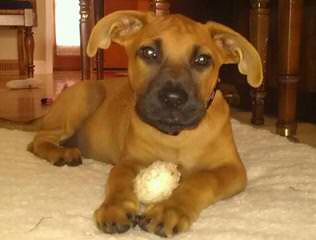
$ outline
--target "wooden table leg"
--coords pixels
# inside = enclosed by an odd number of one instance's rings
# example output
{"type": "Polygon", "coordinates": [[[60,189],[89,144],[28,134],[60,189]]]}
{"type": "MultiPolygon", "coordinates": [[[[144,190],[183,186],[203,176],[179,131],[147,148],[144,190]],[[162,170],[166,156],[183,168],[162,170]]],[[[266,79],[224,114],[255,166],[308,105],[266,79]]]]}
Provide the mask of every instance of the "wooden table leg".
{"type": "Polygon", "coordinates": [[[269,4],[270,0],[251,0],[250,3],[251,3],[250,18],[249,20],[250,24],[250,41],[256,48],[262,60],[263,68],[263,83],[260,88],[255,89],[251,89],[252,109],[252,117],[251,122],[256,125],[264,124],[264,99],[266,94],[265,87],[265,83],[267,75],[267,53],[269,38],[269,13],[270,15],[269,4]]]}
{"type": "Polygon", "coordinates": [[[19,68],[19,75],[22,76],[28,76],[28,69],[26,66],[26,61],[25,48],[26,50],[25,41],[25,28],[23,27],[18,27],[17,30],[17,35],[18,45],[17,43],[18,50],[19,68]]]}
{"type": "Polygon", "coordinates": [[[34,75],[34,39],[33,34],[32,27],[25,27],[25,48],[26,52],[27,70],[27,74],[28,78],[32,78],[34,75]]]}
{"type": "Polygon", "coordinates": [[[87,80],[91,79],[91,60],[88,56],[86,52],[86,49],[90,33],[90,1],[88,0],[79,0],[80,10],[80,44],[81,64],[81,79],[83,80],[87,80]]]}
{"type": "Polygon", "coordinates": [[[159,16],[162,15],[168,15],[170,12],[169,7],[170,9],[170,4],[168,0],[152,0],[152,4],[151,2],[152,8],[155,14],[159,16]]]}
{"type": "Polygon", "coordinates": [[[278,47],[279,53],[279,76],[278,80],[279,84],[279,101],[278,112],[277,133],[283,136],[290,136],[295,135],[297,127],[296,118],[297,87],[299,79],[299,75],[301,34],[301,30],[304,0],[278,0],[278,35],[279,43],[278,47]]]}
{"type": "MultiPolygon", "coordinates": [[[[98,49],[95,60],[96,62],[96,67],[97,79],[100,80],[104,78],[104,69],[103,71],[104,65],[104,52],[102,49],[98,49]]],[[[96,22],[101,19],[104,15],[104,0],[94,0],[94,12],[95,22],[96,22]]]]}

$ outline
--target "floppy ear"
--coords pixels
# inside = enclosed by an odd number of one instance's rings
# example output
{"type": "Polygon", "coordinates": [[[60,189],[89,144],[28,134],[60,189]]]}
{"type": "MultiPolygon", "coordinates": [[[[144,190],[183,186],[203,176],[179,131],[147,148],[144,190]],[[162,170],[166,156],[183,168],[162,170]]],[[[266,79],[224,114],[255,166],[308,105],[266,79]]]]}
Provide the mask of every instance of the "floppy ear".
{"type": "Polygon", "coordinates": [[[263,81],[262,64],[261,59],[258,53],[251,43],[241,35],[228,27],[218,23],[213,22],[209,22],[206,24],[211,34],[211,36],[214,40],[216,44],[220,49],[222,53],[224,60],[224,64],[238,63],[239,72],[242,74],[247,75],[247,80],[249,84],[253,87],[259,87],[263,81]]]}
{"type": "Polygon", "coordinates": [[[125,45],[127,41],[133,34],[137,32],[153,17],[153,13],[147,13],[136,11],[117,11],[111,14],[110,14],[99,20],[92,30],[88,43],[87,48],[87,52],[88,56],[93,57],[96,53],[98,48],[107,49],[113,41],[121,45],[125,45]]]}

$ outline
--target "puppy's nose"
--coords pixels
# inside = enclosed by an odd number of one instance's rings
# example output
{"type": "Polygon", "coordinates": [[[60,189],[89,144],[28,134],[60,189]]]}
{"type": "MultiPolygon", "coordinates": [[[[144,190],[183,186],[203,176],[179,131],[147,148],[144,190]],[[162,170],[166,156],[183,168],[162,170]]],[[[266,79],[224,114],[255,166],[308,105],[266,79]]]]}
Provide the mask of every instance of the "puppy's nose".
{"type": "Polygon", "coordinates": [[[188,94],[181,88],[166,88],[159,91],[159,101],[166,106],[176,108],[181,106],[185,104],[188,100],[188,94]]]}

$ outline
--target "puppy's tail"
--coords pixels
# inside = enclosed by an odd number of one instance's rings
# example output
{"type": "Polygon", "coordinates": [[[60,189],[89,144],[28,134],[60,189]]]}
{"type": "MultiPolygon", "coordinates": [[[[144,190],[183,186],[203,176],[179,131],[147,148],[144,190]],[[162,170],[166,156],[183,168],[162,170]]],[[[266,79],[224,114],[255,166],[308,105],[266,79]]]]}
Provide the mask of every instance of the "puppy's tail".
{"type": "Polygon", "coordinates": [[[17,122],[4,119],[0,118],[0,128],[13,129],[21,130],[26,131],[36,131],[40,129],[42,121],[42,117],[26,122],[17,122]]]}

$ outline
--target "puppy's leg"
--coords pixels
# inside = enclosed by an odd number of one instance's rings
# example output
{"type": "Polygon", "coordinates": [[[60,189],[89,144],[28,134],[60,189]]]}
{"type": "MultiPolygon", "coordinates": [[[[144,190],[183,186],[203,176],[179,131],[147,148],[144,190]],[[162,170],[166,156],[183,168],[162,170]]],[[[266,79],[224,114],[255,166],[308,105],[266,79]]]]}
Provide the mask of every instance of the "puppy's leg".
{"type": "Polygon", "coordinates": [[[82,124],[100,105],[104,100],[105,91],[101,83],[94,81],[86,81],[78,84],[65,90],[56,101],[47,115],[43,119],[42,125],[40,130],[36,135],[30,144],[28,149],[36,155],[47,160],[51,163],[57,166],[61,166],[66,164],[70,166],[75,166],[81,163],[81,155],[78,148],[67,148],[60,146],[60,142],[70,137],[79,129],[82,124]]]}
{"type": "Polygon", "coordinates": [[[99,208],[95,211],[95,218],[98,228],[102,231],[108,233],[122,233],[127,231],[132,227],[136,225],[136,219],[137,213],[139,209],[139,203],[133,189],[133,181],[135,178],[141,167],[135,163],[120,163],[113,167],[110,173],[107,185],[106,199],[99,208]]]}
{"type": "Polygon", "coordinates": [[[225,166],[212,170],[205,170],[197,172],[185,178],[169,199],[153,205],[146,209],[145,214],[140,218],[139,224],[142,229],[146,231],[152,232],[160,236],[168,237],[180,232],[187,231],[193,222],[199,215],[202,210],[218,200],[231,196],[244,188],[246,183],[246,176],[244,168],[241,166],[230,166],[225,166]]]}

